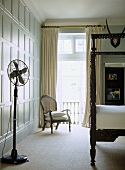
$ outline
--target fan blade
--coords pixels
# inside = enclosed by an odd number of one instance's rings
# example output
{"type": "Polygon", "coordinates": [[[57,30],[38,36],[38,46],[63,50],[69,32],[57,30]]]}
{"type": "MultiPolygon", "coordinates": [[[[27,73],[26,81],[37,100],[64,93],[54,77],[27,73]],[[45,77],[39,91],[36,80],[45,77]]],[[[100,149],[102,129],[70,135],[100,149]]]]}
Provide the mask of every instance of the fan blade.
{"type": "Polygon", "coordinates": [[[13,62],[14,64],[16,69],[18,70],[18,65],[14,60],[13,62]]]}
{"type": "Polygon", "coordinates": [[[21,75],[22,74],[23,74],[27,72],[27,68],[23,68],[23,69],[19,71],[21,75]]]}
{"type": "Polygon", "coordinates": [[[16,77],[18,72],[16,71],[14,71],[10,73],[9,77],[12,78],[16,77]]]}
{"type": "Polygon", "coordinates": [[[24,81],[21,75],[19,75],[19,82],[22,84],[24,84],[24,81]]]}

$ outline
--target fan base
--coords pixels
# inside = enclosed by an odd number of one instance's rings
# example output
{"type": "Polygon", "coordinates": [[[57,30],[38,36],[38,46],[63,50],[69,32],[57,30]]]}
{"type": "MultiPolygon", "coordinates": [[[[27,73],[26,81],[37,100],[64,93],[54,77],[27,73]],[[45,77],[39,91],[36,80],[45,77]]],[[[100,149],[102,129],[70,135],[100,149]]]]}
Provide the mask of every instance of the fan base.
{"type": "Polygon", "coordinates": [[[10,156],[12,155],[6,155],[2,157],[1,161],[2,163],[13,164],[20,164],[28,161],[27,158],[27,156],[23,155],[17,155],[17,158],[14,159],[10,156]]]}

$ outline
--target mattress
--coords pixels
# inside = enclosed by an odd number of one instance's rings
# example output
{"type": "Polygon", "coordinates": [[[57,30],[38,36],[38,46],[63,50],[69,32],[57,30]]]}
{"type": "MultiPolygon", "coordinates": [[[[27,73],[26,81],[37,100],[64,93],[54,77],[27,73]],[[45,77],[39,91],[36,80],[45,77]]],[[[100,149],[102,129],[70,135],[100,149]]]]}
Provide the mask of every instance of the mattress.
{"type": "Polygon", "coordinates": [[[125,105],[115,106],[117,105],[96,105],[96,129],[125,129],[125,105]]]}

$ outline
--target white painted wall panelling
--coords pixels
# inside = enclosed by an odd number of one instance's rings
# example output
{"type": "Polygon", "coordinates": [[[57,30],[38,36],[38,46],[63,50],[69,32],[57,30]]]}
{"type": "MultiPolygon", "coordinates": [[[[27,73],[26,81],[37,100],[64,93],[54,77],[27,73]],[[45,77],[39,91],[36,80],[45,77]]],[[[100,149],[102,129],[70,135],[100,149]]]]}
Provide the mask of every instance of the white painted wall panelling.
{"type": "MultiPolygon", "coordinates": [[[[26,85],[18,88],[18,93],[17,116],[17,130],[23,129],[26,125],[27,129],[33,122],[37,121],[38,125],[39,107],[39,99],[40,95],[39,91],[40,83],[39,71],[40,61],[40,34],[41,36],[40,28],[40,24],[34,16],[26,6],[22,0],[0,0],[0,125],[1,123],[0,130],[0,150],[3,144],[2,142],[7,131],[8,123],[10,118],[9,134],[11,134],[13,129],[12,130],[13,116],[13,95],[14,87],[12,83],[10,83],[7,73],[7,68],[10,61],[17,58],[25,62],[29,68],[30,72],[30,79],[26,85]]],[[[0,155],[1,157],[1,152],[0,155]]]]}

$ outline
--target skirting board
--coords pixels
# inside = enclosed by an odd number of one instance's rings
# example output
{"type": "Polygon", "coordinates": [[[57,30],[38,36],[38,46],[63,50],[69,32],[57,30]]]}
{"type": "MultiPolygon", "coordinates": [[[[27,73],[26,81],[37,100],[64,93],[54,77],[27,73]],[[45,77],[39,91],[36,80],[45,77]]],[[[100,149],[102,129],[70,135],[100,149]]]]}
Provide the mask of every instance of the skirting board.
{"type": "MultiPolygon", "coordinates": [[[[20,130],[17,130],[16,137],[17,138],[16,143],[17,144],[19,143],[29,135],[36,129],[37,129],[39,125],[38,124],[38,120],[34,120],[36,121],[28,123],[22,127],[21,128],[20,130]]],[[[10,150],[11,148],[12,150],[13,144],[13,136],[12,134],[8,136],[7,137],[4,151],[3,155],[4,154],[10,150]]],[[[2,152],[4,145],[5,140],[2,139],[2,141],[0,141],[0,152],[1,150],[0,155],[0,159],[2,156],[2,152]]]]}

